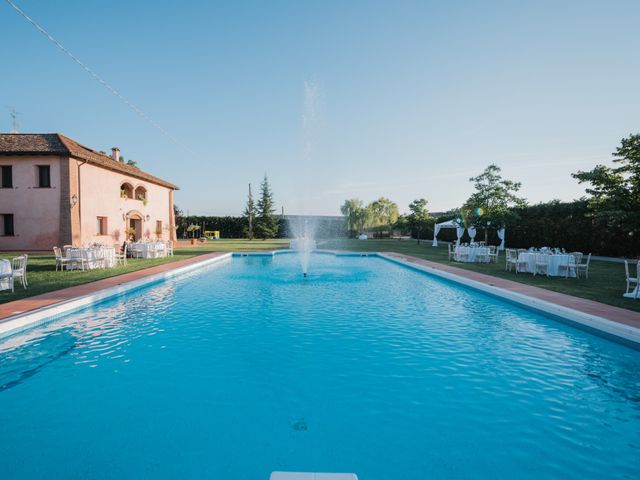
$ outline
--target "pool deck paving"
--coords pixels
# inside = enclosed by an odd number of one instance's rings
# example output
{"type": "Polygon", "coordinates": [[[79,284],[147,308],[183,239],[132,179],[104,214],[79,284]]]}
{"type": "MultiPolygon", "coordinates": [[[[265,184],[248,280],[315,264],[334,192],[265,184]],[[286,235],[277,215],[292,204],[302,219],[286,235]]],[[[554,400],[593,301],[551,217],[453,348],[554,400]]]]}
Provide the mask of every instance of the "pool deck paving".
{"type": "MultiPolygon", "coordinates": [[[[517,282],[463,269],[393,252],[385,252],[385,255],[410,263],[447,273],[523,295],[527,296],[640,329],[640,313],[629,310],[536,287],[517,282]]],[[[11,302],[0,304],[0,324],[12,316],[39,309],[97,292],[104,289],[116,286],[157,274],[162,273],[222,256],[227,252],[213,252],[120,275],[11,302]]]]}
{"type": "Polygon", "coordinates": [[[548,302],[568,308],[640,329],[640,313],[586,299],[580,298],[509,280],[500,278],[485,274],[434,262],[402,254],[391,252],[384,252],[389,256],[425,267],[455,275],[471,280],[500,288],[505,290],[548,302]]]}
{"type": "MultiPolygon", "coordinates": [[[[210,259],[216,258],[226,254],[225,252],[214,252],[185,259],[111,277],[80,285],[54,291],[35,296],[0,304],[0,324],[11,316],[42,308],[79,297],[97,292],[101,290],[119,285],[153,275],[166,272],[210,259]]],[[[73,274],[73,272],[60,272],[61,276],[67,273],[73,274]]]]}

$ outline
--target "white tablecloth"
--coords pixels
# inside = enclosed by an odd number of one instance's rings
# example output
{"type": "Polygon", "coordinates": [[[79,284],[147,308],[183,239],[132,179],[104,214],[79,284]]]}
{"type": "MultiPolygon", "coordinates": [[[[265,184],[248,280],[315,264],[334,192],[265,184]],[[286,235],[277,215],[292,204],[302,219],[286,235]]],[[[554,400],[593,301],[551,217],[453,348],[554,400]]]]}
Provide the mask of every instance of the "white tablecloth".
{"type": "Polygon", "coordinates": [[[489,247],[473,246],[457,246],[455,249],[455,255],[456,261],[473,263],[471,262],[489,262],[489,247]]]}
{"type": "Polygon", "coordinates": [[[145,259],[166,257],[166,245],[162,242],[137,242],[130,245],[130,250],[133,257],[138,258],[145,258],[145,259]]]}
{"type": "MultiPolygon", "coordinates": [[[[549,258],[548,275],[551,276],[564,276],[565,274],[564,268],[561,272],[560,267],[568,262],[575,262],[574,256],[566,254],[546,254],[549,258]]],[[[526,262],[526,271],[530,273],[534,273],[536,269],[536,257],[537,253],[531,252],[524,252],[519,255],[518,261],[522,262],[526,262]]],[[[569,274],[570,277],[576,277],[575,269],[570,269],[569,274]]]]}
{"type": "MultiPolygon", "coordinates": [[[[11,264],[10,260],[0,259],[0,275],[8,274],[12,272],[11,264]]],[[[0,280],[0,290],[10,289],[10,283],[8,279],[0,280]]]]}
{"type": "Polygon", "coordinates": [[[112,268],[116,266],[115,248],[106,246],[107,247],[73,248],[67,250],[66,255],[68,259],[77,261],[78,263],[72,261],[67,264],[67,269],[71,270],[73,269],[80,268],[80,261],[84,252],[86,252],[87,264],[85,268],[91,269],[98,268],[102,268],[103,264],[102,260],[104,260],[104,268],[112,268]]]}

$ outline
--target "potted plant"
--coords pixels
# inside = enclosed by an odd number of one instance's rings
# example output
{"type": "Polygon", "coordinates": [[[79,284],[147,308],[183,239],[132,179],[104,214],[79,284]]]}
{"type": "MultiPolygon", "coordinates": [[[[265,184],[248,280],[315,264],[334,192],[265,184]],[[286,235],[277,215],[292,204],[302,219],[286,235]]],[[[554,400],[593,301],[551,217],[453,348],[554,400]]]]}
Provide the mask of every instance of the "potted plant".
{"type": "Polygon", "coordinates": [[[136,229],[134,227],[130,227],[126,229],[125,228],[125,233],[128,240],[128,241],[132,241],[135,240],[136,229]]]}

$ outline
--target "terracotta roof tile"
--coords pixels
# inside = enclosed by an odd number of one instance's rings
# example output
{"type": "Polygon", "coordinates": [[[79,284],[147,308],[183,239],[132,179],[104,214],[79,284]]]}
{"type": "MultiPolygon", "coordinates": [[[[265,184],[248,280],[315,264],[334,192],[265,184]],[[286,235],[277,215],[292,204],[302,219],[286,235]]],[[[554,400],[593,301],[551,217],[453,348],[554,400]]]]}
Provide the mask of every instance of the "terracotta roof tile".
{"type": "Polygon", "coordinates": [[[60,140],[57,134],[0,134],[0,154],[52,154],[61,155],[68,154],[67,150],[60,140]]]}
{"type": "Polygon", "coordinates": [[[21,155],[35,154],[44,155],[68,155],[102,167],[173,189],[177,189],[177,186],[132,166],[114,160],[109,156],[96,151],[85,146],[61,134],[0,134],[0,155],[16,154],[21,155]]]}

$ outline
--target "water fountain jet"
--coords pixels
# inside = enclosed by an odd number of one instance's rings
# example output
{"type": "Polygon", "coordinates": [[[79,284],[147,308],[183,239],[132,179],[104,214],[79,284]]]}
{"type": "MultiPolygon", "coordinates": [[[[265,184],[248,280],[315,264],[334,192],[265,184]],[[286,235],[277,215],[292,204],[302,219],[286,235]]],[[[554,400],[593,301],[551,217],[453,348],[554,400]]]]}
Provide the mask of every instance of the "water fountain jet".
{"type": "Polygon", "coordinates": [[[290,241],[290,248],[298,253],[300,258],[303,276],[303,278],[307,278],[311,253],[316,249],[317,245],[315,239],[316,223],[313,219],[305,218],[300,218],[296,220],[289,220],[289,228],[290,232],[294,238],[290,241]]]}

